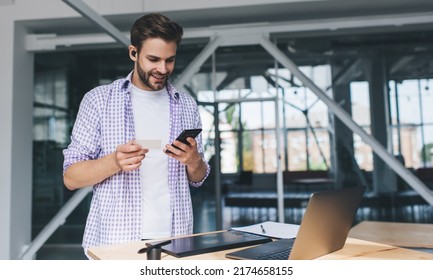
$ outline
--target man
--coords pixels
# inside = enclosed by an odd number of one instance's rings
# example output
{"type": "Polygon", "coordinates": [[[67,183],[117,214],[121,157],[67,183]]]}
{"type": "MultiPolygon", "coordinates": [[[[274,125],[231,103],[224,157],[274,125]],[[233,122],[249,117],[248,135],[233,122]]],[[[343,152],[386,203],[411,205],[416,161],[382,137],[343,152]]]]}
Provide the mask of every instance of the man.
{"type": "Polygon", "coordinates": [[[189,145],[174,140],[184,129],[201,128],[201,120],[196,103],[189,95],[179,92],[167,81],[174,68],[177,48],[181,41],[183,30],[181,26],[161,14],[150,14],[137,19],[131,29],[131,44],[129,48],[129,55],[134,64],[134,69],[126,78],[117,80],[110,84],[94,88],[83,97],[72,133],[70,145],[64,151],[64,182],[66,187],[71,190],[93,185],[93,195],[83,239],[84,250],[91,246],[191,234],[193,225],[192,209],[189,185],[200,187],[210,172],[209,164],[204,160],[200,134],[196,139],[187,138],[189,145]],[[159,143],[166,144],[164,149],[142,146],[138,143],[159,143]],[[175,147],[167,143],[173,143],[175,147]]]}

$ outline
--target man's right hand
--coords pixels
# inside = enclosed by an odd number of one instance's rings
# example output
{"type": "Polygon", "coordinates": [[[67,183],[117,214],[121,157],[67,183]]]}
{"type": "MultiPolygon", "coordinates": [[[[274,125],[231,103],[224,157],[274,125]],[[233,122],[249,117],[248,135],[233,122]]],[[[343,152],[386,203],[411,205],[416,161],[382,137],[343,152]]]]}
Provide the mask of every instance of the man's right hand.
{"type": "Polygon", "coordinates": [[[135,142],[135,140],[132,140],[125,144],[118,145],[115,152],[115,161],[117,166],[123,171],[129,171],[137,169],[141,166],[141,161],[146,157],[146,153],[150,150],[146,149],[143,149],[140,145],[135,142]]]}
{"type": "Polygon", "coordinates": [[[115,151],[103,157],[93,160],[80,161],[73,164],[66,169],[64,176],[64,183],[67,188],[71,190],[94,185],[119,172],[120,171],[130,171],[139,168],[141,165],[141,161],[145,158],[145,154],[150,150],[144,149],[133,140],[127,142],[129,143],[118,145],[115,151]]]}

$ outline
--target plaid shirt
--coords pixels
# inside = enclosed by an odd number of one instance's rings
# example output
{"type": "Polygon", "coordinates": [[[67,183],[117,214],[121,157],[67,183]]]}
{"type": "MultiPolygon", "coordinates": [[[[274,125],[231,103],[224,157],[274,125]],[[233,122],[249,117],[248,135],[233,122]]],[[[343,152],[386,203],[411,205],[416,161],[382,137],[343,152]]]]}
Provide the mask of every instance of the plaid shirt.
{"type": "MultiPolygon", "coordinates": [[[[134,123],[131,99],[131,73],[124,79],[119,79],[108,85],[96,87],[85,95],[82,101],[72,133],[70,145],[63,152],[64,158],[63,173],[71,164],[81,161],[100,158],[114,152],[119,144],[123,144],[135,138],[134,123]]],[[[141,226],[141,183],[138,169],[127,172],[120,172],[93,186],[93,195],[87,220],[82,244],[85,249],[94,246],[127,242],[140,240],[141,226]]],[[[168,179],[172,220],[171,236],[193,234],[193,214],[189,186],[200,187],[209,174],[210,168],[206,160],[207,172],[202,182],[188,182],[186,167],[176,160],[168,157],[168,179]]],[[[178,92],[169,82],[167,88],[169,96],[170,120],[170,143],[185,129],[201,127],[201,120],[196,102],[190,95],[178,92]]],[[[201,134],[197,138],[199,153],[203,156],[203,151],[201,134]]],[[[158,116],[156,116],[148,122],[158,122],[158,116]]]]}

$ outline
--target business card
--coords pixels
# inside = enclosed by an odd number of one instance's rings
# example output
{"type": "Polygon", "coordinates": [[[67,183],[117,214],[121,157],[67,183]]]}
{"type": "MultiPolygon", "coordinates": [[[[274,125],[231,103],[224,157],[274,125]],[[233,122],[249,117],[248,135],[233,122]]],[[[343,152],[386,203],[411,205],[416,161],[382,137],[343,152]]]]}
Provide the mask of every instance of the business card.
{"type": "Polygon", "coordinates": [[[161,144],[161,140],[156,140],[140,139],[136,139],[136,143],[142,146],[142,148],[151,149],[162,149],[161,144]]]}

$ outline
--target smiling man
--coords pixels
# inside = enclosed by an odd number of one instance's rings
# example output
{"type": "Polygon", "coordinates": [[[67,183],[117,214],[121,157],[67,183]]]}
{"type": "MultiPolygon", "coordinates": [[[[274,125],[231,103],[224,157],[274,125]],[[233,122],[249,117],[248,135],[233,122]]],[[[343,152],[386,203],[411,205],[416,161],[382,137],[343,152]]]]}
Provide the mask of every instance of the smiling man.
{"type": "Polygon", "coordinates": [[[187,94],[177,91],[168,80],[174,69],[177,49],[182,39],[183,31],[182,26],[159,14],[150,14],[137,19],[131,29],[131,44],[128,49],[130,58],[134,63],[134,69],[126,78],[117,80],[110,84],[97,87],[88,92],[83,98],[71,136],[71,142],[64,152],[64,181],[66,188],[73,190],[93,185],[93,195],[82,243],[86,253],[88,247],[109,244],[190,234],[193,232],[193,217],[189,185],[200,187],[210,172],[209,164],[204,160],[202,143],[200,134],[196,139],[188,138],[188,144],[174,140],[184,129],[201,128],[201,120],[196,102],[187,94]]]}

